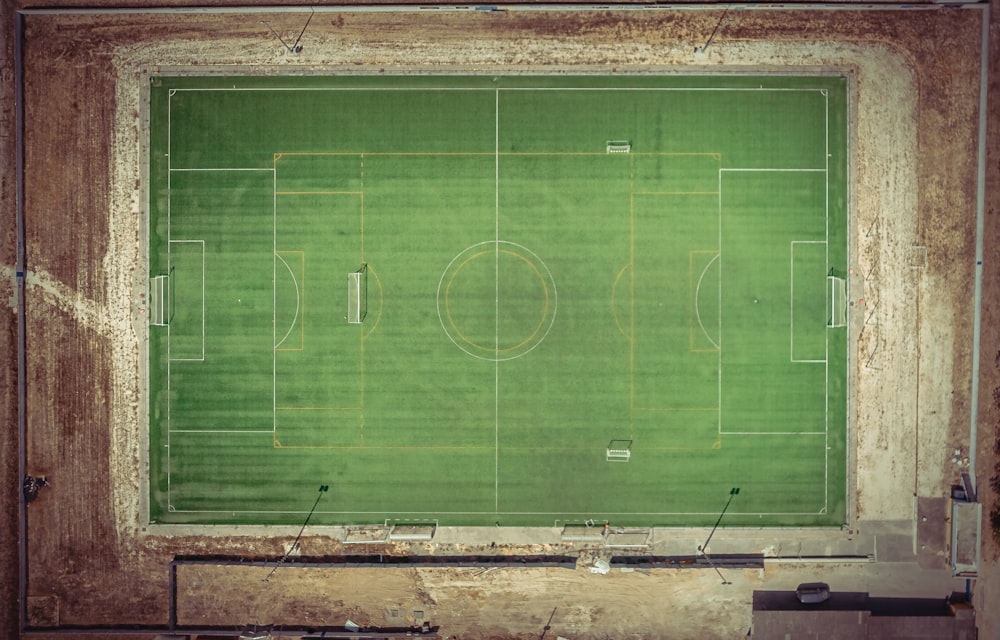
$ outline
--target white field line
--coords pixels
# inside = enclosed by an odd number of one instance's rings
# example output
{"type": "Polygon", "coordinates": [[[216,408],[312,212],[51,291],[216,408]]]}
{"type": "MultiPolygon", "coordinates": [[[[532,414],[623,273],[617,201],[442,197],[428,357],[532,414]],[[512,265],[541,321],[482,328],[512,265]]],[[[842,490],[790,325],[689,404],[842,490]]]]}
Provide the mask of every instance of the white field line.
{"type": "Polygon", "coordinates": [[[207,167],[205,168],[172,168],[168,170],[171,172],[236,172],[240,171],[253,172],[274,172],[274,168],[258,168],[236,167],[207,167]]]}
{"type": "Polygon", "coordinates": [[[499,317],[499,257],[500,253],[499,216],[499,91],[495,91],[495,98],[495,188],[495,324],[495,348],[496,358],[494,363],[495,369],[495,404],[494,411],[495,441],[494,445],[495,457],[495,502],[494,511],[499,511],[499,364],[499,317]]]}
{"type": "Polygon", "coordinates": [[[792,172],[815,173],[826,172],[827,168],[751,168],[721,168],[720,171],[725,172],[792,172]]]}
{"type": "MultiPolygon", "coordinates": [[[[723,374],[722,359],[722,221],[722,200],[723,196],[722,179],[723,172],[792,172],[825,173],[826,183],[826,241],[792,241],[793,247],[796,242],[811,243],[825,243],[827,250],[827,270],[829,267],[829,161],[827,152],[826,167],[822,169],[736,168],[720,168],[718,189],[719,197],[719,254],[720,258],[719,309],[719,334],[720,338],[719,357],[719,407],[718,436],[824,436],[824,505],[818,513],[766,513],[760,515],[822,515],[828,512],[829,504],[829,379],[828,336],[826,340],[827,358],[821,361],[803,360],[792,360],[793,362],[814,363],[821,363],[825,365],[826,395],[825,393],[824,431],[784,432],[735,432],[722,430],[722,378],[723,374]]],[[[827,116],[826,134],[827,138],[827,150],[829,149],[829,124],[827,116]]],[[[661,514],[665,515],[689,515],[687,514],[661,514]]]]}
{"type": "Polygon", "coordinates": [[[179,429],[170,431],[174,433],[201,434],[271,434],[272,430],[211,430],[189,429],[179,429]]]}
{"type": "MultiPolygon", "coordinates": [[[[557,515],[596,519],[607,516],[718,516],[717,512],[564,512],[557,515]]],[[[171,509],[171,512],[181,513],[218,514],[306,514],[309,510],[218,510],[171,509]]],[[[432,520],[435,516],[450,515],[493,515],[499,513],[492,511],[408,511],[399,513],[391,520],[406,520],[401,516],[429,516],[424,520],[432,520]]],[[[738,512],[739,516],[756,516],[760,517],[779,516],[813,516],[824,515],[824,511],[814,512],[738,512]]],[[[312,513],[319,514],[344,515],[375,515],[384,517],[386,511],[334,510],[317,509],[312,513]]],[[[500,515],[552,516],[554,512],[516,511],[503,511],[500,515]]],[[[640,529],[642,524],[635,527],[640,529]]]]}
{"type": "MultiPolygon", "coordinates": [[[[171,91],[411,91],[495,91],[497,106],[495,117],[496,195],[495,237],[499,247],[499,166],[498,111],[500,91],[661,91],[722,92],[733,91],[752,92],[756,91],[795,92],[827,91],[814,89],[749,88],[632,87],[549,87],[462,88],[432,87],[390,88],[342,87],[318,88],[274,87],[234,88],[179,88],[171,91]]],[[[827,172],[827,201],[829,197],[829,159],[825,168],[720,168],[718,176],[719,186],[719,310],[719,419],[718,428],[720,435],[813,435],[826,434],[828,440],[828,428],[822,432],[722,432],[722,349],[722,277],[721,258],[722,236],[722,172],[827,172]]],[[[415,514],[477,514],[498,513],[499,411],[499,363],[497,361],[495,411],[495,512],[409,512],[415,514]]],[[[271,168],[184,168],[175,169],[170,166],[170,104],[168,99],[168,197],[167,201],[168,239],[170,214],[169,174],[175,171],[276,171],[271,168]]],[[[607,515],[714,515],[709,512],[620,512],[607,515]]],[[[749,512],[744,515],[816,515],[811,512],[749,512]]],[[[497,320],[496,343],[498,350],[499,330],[499,272],[497,263],[497,320]]],[[[186,513],[232,513],[228,510],[173,510],[186,513]]],[[[233,513],[301,513],[297,511],[265,511],[247,510],[233,513]]],[[[504,512],[509,514],[544,515],[550,512],[504,512]]],[[[221,431],[225,433],[273,433],[273,431],[221,431]]],[[[319,513],[375,513],[356,511],[322,511],[319,513]]],[[[170,485],[169,459],[168,455],[167,492],[169,505],[170,485]]],[[[169,446],[170,407],[168,402],[167,413],[169,446]]],[[[204,355],[204,308],[203,321],[202,349],[204,355]]],[[[203,307],[204,303],[204,254],[203,250],[203,307]]],[[[170,374],[168,365],[167,386],[169,394],[170,374]]],[[[827,123],[827,148],[829,148],[829,124],[827,123]]],[[[827,227],[829,224],[829,203],[827,202],[827,227]]],[[[274,206],[276,244],[276,202],[274,206]]],[[[192,431],[198,433],[213,433],[209,431],[192,431]]],[[[171,262],[168,249],[168,269],[171,262]]],[[[567,515],[590,515],[589,513],[567,515]]]]}
{"type": "MultiPolygon", "coordinates": [[[[172,396],[170,388],[171,382],[171,357],[170,342],[171,328],[168,316],[166,343],[167,369],[166,376],[167,380],[166,417],[167,426],[166,443],[166,470],[167,480],[166,500],[168,511],[173,508],[171,500],[171,460],[172,456],[170,448],[171,416],[172,396]]],[[[172,270],[170,249],[171,243],[171,196],[172,192],[171,175],[171,157],[172,99],[173,93],[168,91],[167,144],[167,206],[167,274],[170,275],[172,270]]]]}
{"type": "MultiPolygon", "coordinates": [[[[829,502],[829,410],[829,394],[830,390],[829,379],[829,331],[825,331],[824,336],[825,351],[824,378],[825,391],[824,396],[824,492],[824,511],[828,510],[829,502]]],[[[829,247],[830,232],[829,207],[829,192],[830,188],[829,173],[830,146],[829,141],[829,96],[828,91],[822,90],[825,105],[824,112],[825,151],[824,156],[825,175],[824,192],[826,253],[825,272],[829,273],[830,268],[829,247]]],[[[849,502],[845,502],[846,508],[850,508],[849,502]]],[[[845,414],[845,421],[849,415],[849,412],[845,414]]],[[[831,309],[827,309],[827,314],[831,313],[831,309]]],[[[848,371],[845,366],[845,376],[848,371]]]]}
{"type": "Polygon", "coordinates": [[[699,277],[695,288],[694,299],[694,309],[697,322],[703,333],[708,340],[716,349],[720,349],[720,345],[715,342],[709,334],[701,319],[700,312],[700,306],[697,304],[700,297],[700,289],[704,278],[713,263],[720,258],[717,252],[702,271],[699,277]]]}
{"type": "MultiPolygon", "coordinates": [[[[274,349],[278,350],[287,339],[293,330],[295,325],[298,320],[301,305],[301,301],[298,281],[291,267],[277,252],[274,257],[281,262],[285,267],[292,279],[296,295],[295,312],[293,319],[282,339],[275,344],[274,349]]],[[[275,283],[274,287],[276,288],[276,273],[275,276],[275,283]]],[[[276,323],[276,308],[275,311],[275,318],[274,322],[276,323]]],[[[276,337],[276,324],[274,329],[276,337]]],[[[275,271],[277,266],[275,262],[275,271]]],[[[360,302],[358,307],[360,310],[360,302]]]]}
{"type": "MultiPolygon", "coordinates": [[[[277,224],[276,215],[277,189],[277,172],[275,159],[272,177],[272,265],[274,274],[277,267],[277,235],[276,228],[277,224]]],[[[277,418],[276,385],[276,374],[277,348],[272,350],[272,433],[276,436],[277,430],[276,426],[277,418]]],[[[275,344],[276,332],[276,278],[272,278],[272,344],[275,344]]]]}
{"type": "Polygon", "coordinates": [[[717,420],[717,432],[720,437],[723,433],[722,427],[723,389],[723,362],[722,358],[724,341],[723,340],[723,262],[722,257],[723,199],[722,170],[720,166],[717,177],[718,183],[718,253],[717,257],[719,261],[718,300],[718,336],[719,340],[717,346],[718,389],[717,396],[718,415],[717,420]]]}
{"type": "Polygon", "coordinates": [[[826,431],[806,431],[792,432],[772,431],[764,432],[754,431],[750,432],[740,431],[727,431],[723,433],[723,435],[732,436],[751,436],[768,435],[791,436],[820,436],[825,435],[826,431]]]}
{"type": "Polygon", "coordinates": [[[750,87],[566,87],[535,87],[531,86],[521,87],[449,87],[437,86],[415,87],[307,87],[303,86],[267,87],[233,87],[200,87],[172,88],[171,92],[329,92],[436,92],[440,91],[461,92],[489,92],[512,91],[547,92],[596,92],[609,91],[618,92],[622,91],[639,92],[766,92],[809,93],[826,91],[825,89],[809,88],[750,87]]]}

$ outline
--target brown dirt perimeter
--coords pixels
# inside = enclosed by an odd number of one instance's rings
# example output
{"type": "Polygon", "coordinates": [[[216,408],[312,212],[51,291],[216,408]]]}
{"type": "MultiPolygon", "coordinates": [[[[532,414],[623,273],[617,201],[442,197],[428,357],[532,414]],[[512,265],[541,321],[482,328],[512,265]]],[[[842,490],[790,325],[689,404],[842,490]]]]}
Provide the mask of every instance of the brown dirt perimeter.
{"type": "MultiPolygon", "coordinates": [[[[168,618],[168,563],[178,555],[281,556],[295,528],[208,529],[147,527],[144,522],[144,318],[138,313],[146,286],[143,88],[154,73],[409,72],[588,73],[830,71],[849,73],[852,84],[852,289],[867,300],[853,310],[851,525],[912,519],[913,496],[944,496],[955,477],[952,450],[969,445],[981,11],[935,7],[917,11],[736,10],[706,53],[693,54],[717,25],[723,10],[316,13],[297,56],[290,55],[258,22],[267,18],[278,32],[293,40],[308,14],[28,14],[24,16],[27,303],[27,472],[53,482],[29,508],[27,620],[34,627],[134,624],[165,625],[168,618]]],[[[553,632],[572,638],[743,638],[749,625],[751,591],[765,583],[764,571],[732,571],[732,586],[720,589],[714,573],[670,570],[602,575],[562,569],[324,569],[282,570],[265,583],[260,568],[199,566],[178,568],[179,624],[341,625],[349,618],[361,624],[400,626],[432,617],[445,637],[536,638],[552,614],[553,632]]],[[[0,527],[0,635],[17,636],[17,428],[14,204],[13,5],[0,2],[2,106],[0,113],[0,300],[9,301],[0,314],[0,466],[2,523],[0,527]]],[[[985,269],[979,483],[992,474],[992,431],[999,422],[992,391],[1000,387],[1000,335],[996,309],[1000,281],[995,264],[985,269]]],[[[1000,236],[1000,110],[992,101],[985,252],[989,261],[1000,236]]],[[[977,600],[981,637],[1000,638],[985,602],[998,602],[997,546],[989,541],[982,555],[990,576],[977,600]]],[[[380,553],[450,554],[484,552],[485,548],[459,544],[392,545],[360,549],[380,553]]],[[[308,555],[354,554],[333,535],[307,535],[302,547],[308,555]]],[[[589,553],[579,545],[527,544],[501,544],[502,553],[589,553]]],[[[993,24],[993,61],[998,60],[1000,34],[993,24]]],[[[116,6],[115,1],[92,0],[86,6],[116,6]]]]}

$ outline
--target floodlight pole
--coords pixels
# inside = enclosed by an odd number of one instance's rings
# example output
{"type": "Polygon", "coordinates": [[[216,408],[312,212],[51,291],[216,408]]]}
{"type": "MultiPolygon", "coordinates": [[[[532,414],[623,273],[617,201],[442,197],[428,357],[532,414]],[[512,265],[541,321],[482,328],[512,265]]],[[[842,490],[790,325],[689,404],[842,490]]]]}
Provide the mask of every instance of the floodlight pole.
{"type": "Polygon", "coordinates": [[[543,629],[542,633],[539,640],[544,640],[545,637],[548,631],[551,630],[551,623],[557,610],[558,609],[554,607],[547,622],[543,629]]]}
{"type": "Polygon", "coordinates": [[[737,486],[730,490],[729,498],[719,517],[716,522],[704,544],[698,547],[698,550],[707,556],[705,549],[707,549],[709,543],[716,530],[729,507],[734,497],[739,494],[740,490],[737,486]]]}
{"type": "Polygon", "coordinates": [[[267,576],[261,582],[268,582],[269,579],[286,560],[297,547],[305,529],[320,500],[325,492],[329,489],[329,485],[321,485],[319,488],[319,493],[300,530],[296,538],[293,543],[267,576]]]}
{"type": "Polygon", "coordinates": [[[315,10],[311,8],[311,12],[310,15],[298,36],[292,48],[292,52],[295,53],[301,52],[302,48],[300,44],[301,39],[305,32],[311,20],[315,14],[315,10]]]}
{"type": "MultiPolygon", "coordinates": [[[[296,43],[295,47],[288,44],[276,31],[270,24],[268,20],[261,20],[260,23],[266,25],[272,33],[282,44],[288,51],[292,53],[296,53],[302,49],[298,45],[298,40],[296,43]]],[[[299,37],[301,38],[301,33],[299,37]]]]}
{"type": "Polygon", "coordinates": [[[723,573],[720,570],[712,561],[708,554],[704,554],[705,559],[707,560],[709,564],[716,572],[722,581],[722,585],[731,585],[732,583],[731,581],[727,580],[723,573]]]}
{"type": "Polygon", "coordinates": [[[732,6],[727,6],[715,27],[712,33],[706,42],[702,47],[695,47],[695,53],[704,53],[717,35],[721,27],[730,23],[726,22],[726,17],[732,6]]]}

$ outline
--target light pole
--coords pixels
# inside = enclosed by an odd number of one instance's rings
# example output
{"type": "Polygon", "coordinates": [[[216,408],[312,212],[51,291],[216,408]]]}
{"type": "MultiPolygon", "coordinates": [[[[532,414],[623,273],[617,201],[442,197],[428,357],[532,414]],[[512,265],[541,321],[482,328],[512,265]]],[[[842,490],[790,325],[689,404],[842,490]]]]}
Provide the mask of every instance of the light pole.
{"type": "Polygon", "coordinates": [[[260,20],[259,22],[267,26],[272,33],[286,48],[290,53],[298,53],[302,51],[302,47],[300,44],[301,39],[315,12],[316,11],[312,10],[302,30],[293,44],[289,45],[277,32],[270,24],[268,20],[260,20]]]}
{"type": "Polygon", "coordinates": [[[727,580],[720,570],[712,561],[710,556],[707,551],[708,545],[717,528],[735,496],[739,494],[740,490],[737,486],[730,490],[729,498],[721,513],[704,544],[699,546],[698,550],[705,558],[713,569],[719,575],[723,585],[730,585],[733,583],[727,580]]]}
{"type": "Polygon", "coordinates": [[[279,560],[271,571],[262,581],[266,583],[269,579],[285,561],[289,556],[298,546],[301,537],[318,504],[324,493],[328,491],[329,485],[321,485],[319,488],[319,493],[300,530],[295,540],[283,557],[279,560]]]}
{"type": "Polygon", "coordinates": [[[735,496],[739,494],[740,490],[737,486],[730,490],[729,498],[719,517],[716,522],[704,544],[698,547],[698,550],[707,556],[706,550],[711,539],[735,496]]]}
{"type": "Polygon", "coordinates": [[[713,31],[705,44],[700,47],[695,47],[695,53],[704,53],[716,37],[722,27],[731,24],[731,21],[727,20],[726,17],[732,6],[728,6],[725,10],[716,25],[713,31]]]}

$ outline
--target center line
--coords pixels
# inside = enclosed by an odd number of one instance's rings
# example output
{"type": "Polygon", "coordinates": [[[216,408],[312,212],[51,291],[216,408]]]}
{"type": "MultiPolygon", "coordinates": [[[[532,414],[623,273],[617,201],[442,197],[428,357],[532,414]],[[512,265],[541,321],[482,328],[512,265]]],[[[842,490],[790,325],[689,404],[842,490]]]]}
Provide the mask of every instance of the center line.
{"type": "Polygon", "coordinates": [[[499,90],[496,90],[495,95],[495,241],[496,245],[495,260],[495,386],[495,504],[495,511],[498,511],[499,465],[499,334],[499,202],[499,90]]]}

